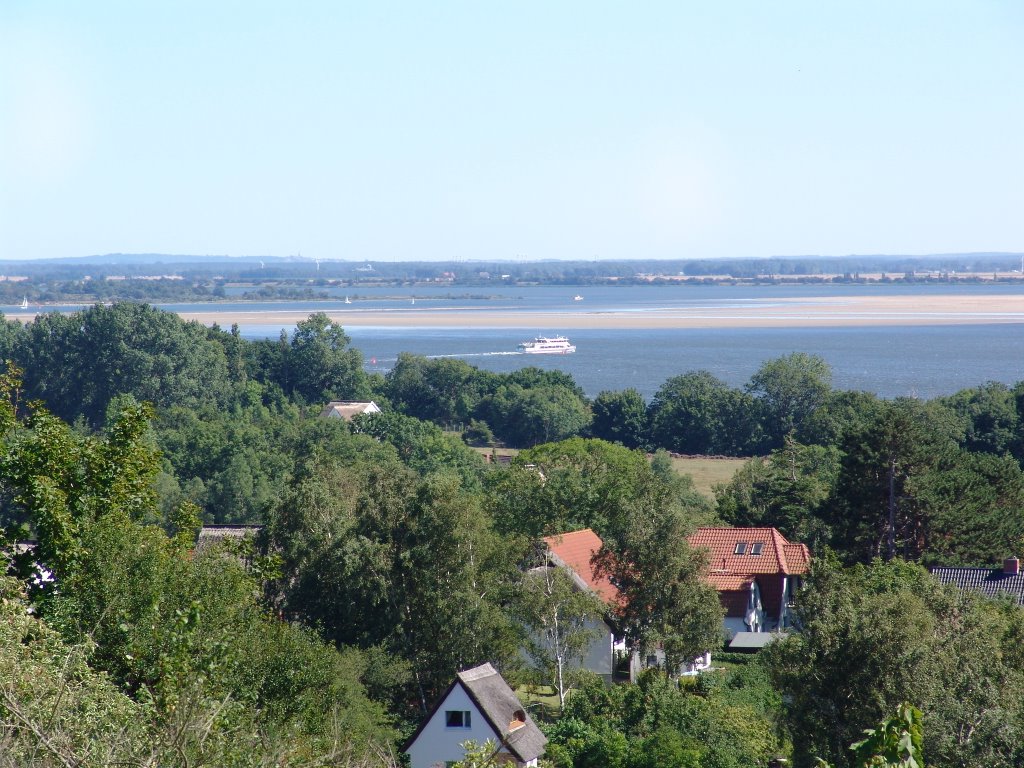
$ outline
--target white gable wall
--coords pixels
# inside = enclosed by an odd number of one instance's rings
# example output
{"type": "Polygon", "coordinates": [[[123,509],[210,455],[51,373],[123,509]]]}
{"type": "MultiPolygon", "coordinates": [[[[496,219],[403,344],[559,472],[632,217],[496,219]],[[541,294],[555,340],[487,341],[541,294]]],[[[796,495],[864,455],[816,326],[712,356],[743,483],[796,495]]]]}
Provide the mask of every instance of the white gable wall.
{"type": "Polygon", "coordinates": [[[465,753],[460,744],[469,740],[482,744],[489,739],[497,744],[501,735],[494,732],[483,715],[477,708],[461,684],[456,684],[414,741],[407,751],[410,757],[411,768],[430,768],[443,767],[447,761],[456,761],[465,758],[465,753]],[[446,728],[446,710],[471,711],[471,728],[446,728]]]}
{"type": "MultiPolygon", "coordinates": [[[[585,628],[590,634],[587,645],[581,657],[575,658],[566,666],[570,669],[583,669],[601,676],[610,682],[614,671],[614,649],[615,639],[608,624],[600,619],[589,619],[584,623],[585,628]]],[[[536,666],[536,661],[531,655],[527,647],[523,646],[520,650],[520,657],[526,665],[536,666]]],[[[538,644],[553,656],[553,651],[547,644],[544,637],[535,634],[531,641],[538,644]]]]}
{"type": "Polygon", "coordinates": [[[602,620],[588,620],[585,624],[586,630],[592,633],[585,655],[577,665],[587,670],[606,677],[610,679],[614,671],[614,657],[613,652],[614,638],[608,625],[602,620]]]}

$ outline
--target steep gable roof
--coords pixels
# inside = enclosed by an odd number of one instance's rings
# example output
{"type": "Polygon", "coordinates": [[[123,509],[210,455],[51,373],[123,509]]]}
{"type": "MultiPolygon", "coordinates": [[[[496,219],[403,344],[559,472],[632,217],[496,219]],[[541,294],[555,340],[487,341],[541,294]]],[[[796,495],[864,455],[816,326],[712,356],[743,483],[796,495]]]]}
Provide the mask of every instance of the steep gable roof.
{"type": "Polygon", "coordinates": [[[687,539],[692,547],[706,549],[709,553],[709,582],[720,591],[733,591],[748,588],[757,575],[804,575],[809,571],[810,553],[805,545],[789,543],[776,528],[732,528],[702,527],[687,539]],[[752,554],[754,544],[761,544],[759,554],[752,554]],[[737,554],[737,546],[744,543],[743,554],[737,554]]]}
{"type": "Polygon", "coordinates": [[[543,754],[547,739],[530,717],[514,692],[489,662],[479,666],[458,672],[456,678],[434,705],[427,717],[423,719],[417,729],[403,744],[402,751],[407,752],[427,724],[435,715],[456,685],[461,686],[509,752],[521,762],[526,763],[539,757],[543,754]]]}
{"type": "Polygon", "coordinates": [[[459,672],[457,677],[496,733],[503,735],[508,734],[504,741],[505,747],[522,762],[528,762],[543,754],[547,739],[528,715],[514,692],[489,662],[477,667],[459,672]]]}
{"type": "Polygon", "coordinates": [[[1024,605],[1024,573],[1009,574],[1000,568],[937,567],[929,567],[929,572],[943,584],[953,584],[965,591],[976,591],[991,598],[1004,594],[1014,598],[1018,605],[1024,605]]]}
{"type": "Polygon", "coordinates": [[[617,589],[606,576],[597,574],[591,561],[594,556],[603,546],[603,541],[593,530],[588,528],[555,535],[543,539],[555,564],[569,569],[591,590],[596,594],[610,607],[618,604],[620,596],[617,589]]]}

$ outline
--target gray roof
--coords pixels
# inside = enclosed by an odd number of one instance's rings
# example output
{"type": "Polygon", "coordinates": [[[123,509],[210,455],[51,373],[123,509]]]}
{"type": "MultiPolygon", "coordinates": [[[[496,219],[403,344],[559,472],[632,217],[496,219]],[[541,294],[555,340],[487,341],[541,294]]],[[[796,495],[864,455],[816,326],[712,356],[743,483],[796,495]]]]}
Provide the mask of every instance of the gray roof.
{"type": "Polygon", "coordinates": [[[258,525],[204,525],[199,532],[195,548],[196,552],[202,552],[225,541],[240,541],[250,537],[255,537],[260,530],[262,526],[258,525]]]}
{"type": "Polygon", "coordinates": [[[496,733],[505,737],[503,743],[513,755],[523,763],[542,756],[547,739],[528,715],[514,692],[489,662],[477,667],[459,672],[457,677],[496,733]],[[510,727],[518,714],[524,717],[525,723],[510,732],[510,727]]]}
{"type": "Polygon", "coordinates": [[[729,649],[759,649],[784,636],[784,633],[768,632],[737,632],[729,643],[729,649]]]}
{"type": "Polygon", "coordinates": [[[1007,574],[1000,568],[931,567],[929,572],[944,584],[954,584],[962,590],[974,591],[990,597],[994,597],[1003,594],[1010,596],[1020,605],[1024,605],[1024,573],[1007,574]]]}

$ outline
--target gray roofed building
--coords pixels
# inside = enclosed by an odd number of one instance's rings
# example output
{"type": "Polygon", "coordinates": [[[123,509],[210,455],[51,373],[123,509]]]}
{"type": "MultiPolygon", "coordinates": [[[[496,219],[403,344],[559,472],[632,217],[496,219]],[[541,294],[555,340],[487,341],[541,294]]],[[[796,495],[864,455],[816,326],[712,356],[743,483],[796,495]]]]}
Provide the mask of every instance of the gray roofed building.
{"type": "Polygon", "coordinates": [[[510,764],[523,767],[536,766],[548,740],[525,711],[517,696],[491,664],[485,664],[458,673],[455,679],[414,733],[402,747],[409,755],[412,768],[428,768],[462,759],[464,752],[460,744],[471,740],[481,744],[488,740],[496,742],[496,750],[508,756],[510,764]]]}
{"type": "Polygon", "coordinates": [[[1024,574],[1021,574],[1019,560],[1015,557],[1005,559],[1003,568],[943,567],[939,566],[928,568],[931,574],[944,584],[953,584],[965,591],[974,591],[989,597],[1004,595],[1011,597],[1019,605],[1024,605],[1024,574]]]}
{"type": "Polygon", "coordinates": [[[248,538],[254,538],[263,527],[259,525],[204,525],[200,530],[195,547],[196,552],[202,552],[224,542],[240,542],[248,538]]]}

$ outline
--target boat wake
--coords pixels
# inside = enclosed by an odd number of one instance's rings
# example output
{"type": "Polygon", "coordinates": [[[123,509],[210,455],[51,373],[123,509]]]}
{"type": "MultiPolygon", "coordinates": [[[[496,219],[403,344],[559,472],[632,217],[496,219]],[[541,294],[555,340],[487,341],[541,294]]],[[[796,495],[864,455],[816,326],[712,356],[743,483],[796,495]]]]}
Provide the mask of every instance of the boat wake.
{"type": "Polygon", "coordinates": [[[497,351],[493,352],[461,353],[452,354],[430,355],[424,356],[428,359],[459,358],[481,357],[519,355],[523,353],[516,351],[497,351]]]}

